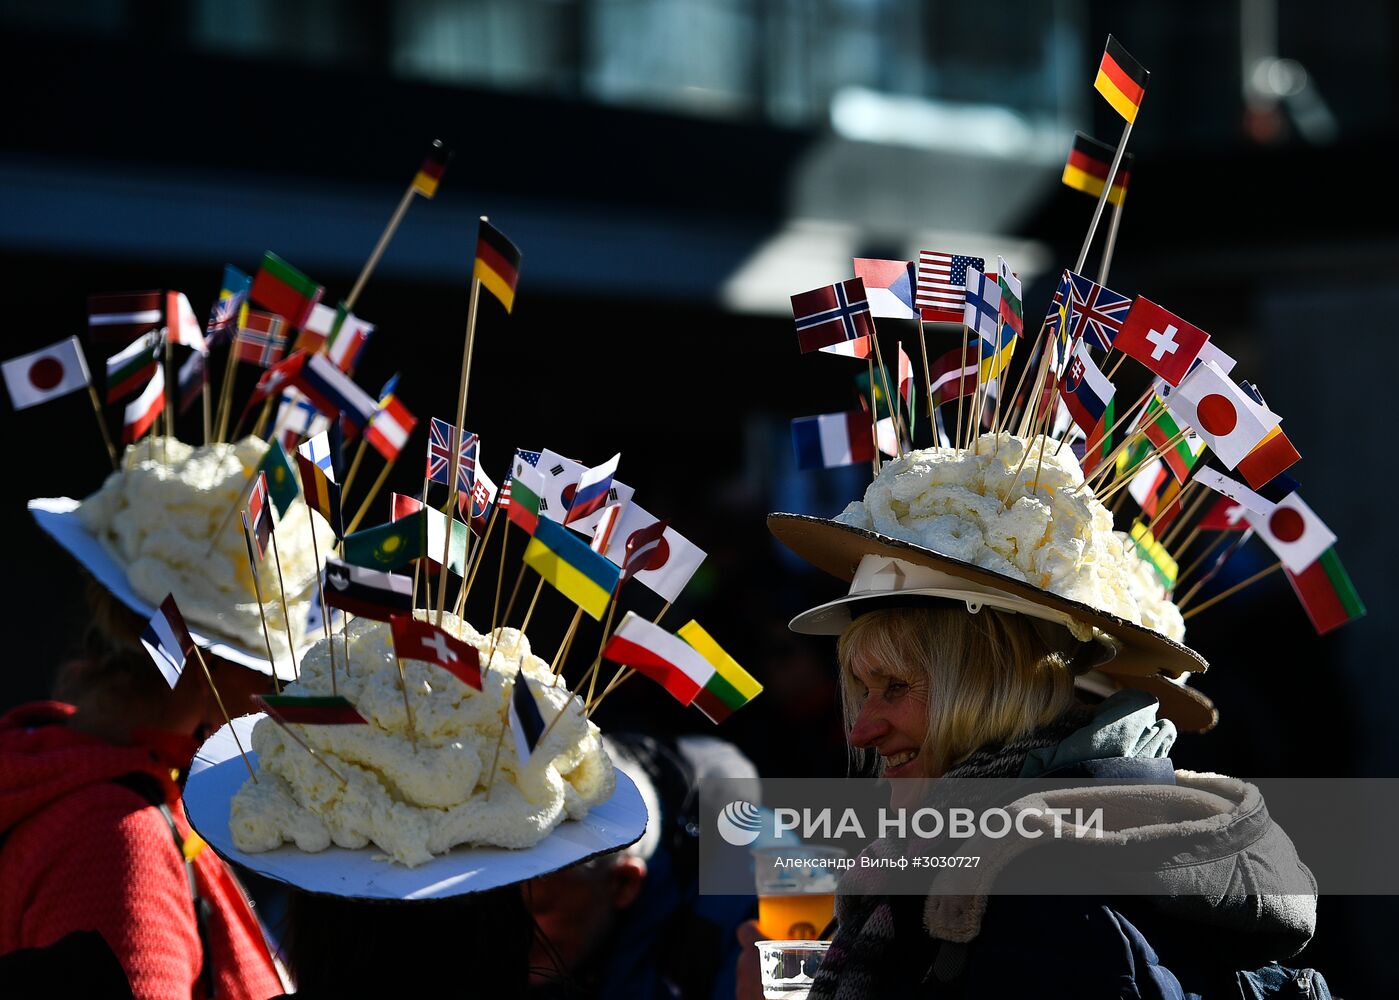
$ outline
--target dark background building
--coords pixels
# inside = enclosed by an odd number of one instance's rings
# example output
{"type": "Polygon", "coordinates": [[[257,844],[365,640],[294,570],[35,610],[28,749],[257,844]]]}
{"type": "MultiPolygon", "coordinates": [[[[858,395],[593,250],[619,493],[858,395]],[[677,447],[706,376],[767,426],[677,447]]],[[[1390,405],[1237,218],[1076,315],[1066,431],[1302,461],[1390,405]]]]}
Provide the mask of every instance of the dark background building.
{"type": "MultiPolygon", "coordinates": [[[[770,509],[833,515],[864,487],[864,470],[797,473],[788,443],[790,418],[852,407],[849,363],[795,353],[787,296],[849,275],[851,256],[913,257],[921,246],[1005,255],[1025,274],[1027,315],[1042,315],[1057,271],[1075,257],[1093,204],[1057,181],[1074,128],[1114,142],[1121,121],[1090,88],[1104,37],[1113,31],[1153,74],[1131,147],[1138,158],[1110,284],[1157,300],[1211,332],[1261,387],[1305,458],[1297,471],[1309,504],[1330,523],[1370,617],[1320,640],[1279,575],[1190,622],[1190,640],[1215,666],[1193,682],[1219,704],[1221,726],[1177,744],[1177,764],[1250,776],[1396,775],[1393,583],[1386,575],[1395,547],[1384,524],[1397,482],[1389,459],[1399,223],[1385,188],[1393,169],[1399,75],[1399,15],[1381,0],[1116,3],[1089,0],[973,5],[905,0],[264,0],[0,0],[0,85],[9,98],[0,144],[0,259],[9,357],[83,330],[88,293],[159,287],[184,289],[201,315],[215,298],[225,261],[249,270],[271,248],[342,296],[349,288],[431,137],[456,151],[437,198],[415,203],[356,308],[379,327],[359,372],[370,389],[401,370],[401,396],[421,419],[448,412],[454,393],[477,216],[487,213],[525,252],[516,313],[483,308],[467,425],[483,435],[485,465],[499,480],[512,447],[548,447],[594,463],[621,449],[623,479],[712,556],[673,612],[675,624],[697,615],[768,687],[724,728],[770,774],[832,774],[844,767],[830,643],[797,640],[783,626],[792,613],[839,590],[777,550],[761,520],[770,509]]],[[[6,566],[11,652],[0,705],[41,696],[81,625],[79,575],[27,519],[30,496],[85,496],[101,483],[106,463],[86,401],[79,396],[7,417],[5,499],[16,544],[6,566]]],[[[1306,955],[1344,996],[1377,995],[1393,902],[1322,896],[1319,937],[1306,955]]],[[[690,729],[700,719],[636,684],[608,702],[607,724],[690,729]]],[[[568,621],[562,598],[541,607],[536,641],[549,649],[568,621]]],[[[1219,586],[1244,578],[1271,560],[1255,542],[1225,572],[1219,586]]],[[[390,486],[416,490],[417,468],[406,459],[390,486]]],[[[639,592],[635,608],[652,613],[660,601],[639,592]]]]}

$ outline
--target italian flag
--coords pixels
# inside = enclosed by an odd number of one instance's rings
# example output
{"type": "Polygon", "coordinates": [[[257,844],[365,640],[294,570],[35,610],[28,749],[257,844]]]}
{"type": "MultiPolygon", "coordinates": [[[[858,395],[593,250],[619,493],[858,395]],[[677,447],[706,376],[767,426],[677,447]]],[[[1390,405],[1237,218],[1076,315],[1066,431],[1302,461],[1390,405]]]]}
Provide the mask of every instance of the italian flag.
{"type": "Polygon", "coordinates": [[[1366,614],[1366,609],[1339,558],[1334,546],[1327,549],[1315,562],[1298,574],[1286,570],[1288,579],[1319,635],[1323,635],[1366,614]]]}
{"type": "Polygon", "coordinates": [[[714,674],[696,695],[692,703],[715,724],[721,723],[763,690],[762,685],[737,663],[697,622],[692,620],[680,629],[677,634],[714,667],[714,674]]]}

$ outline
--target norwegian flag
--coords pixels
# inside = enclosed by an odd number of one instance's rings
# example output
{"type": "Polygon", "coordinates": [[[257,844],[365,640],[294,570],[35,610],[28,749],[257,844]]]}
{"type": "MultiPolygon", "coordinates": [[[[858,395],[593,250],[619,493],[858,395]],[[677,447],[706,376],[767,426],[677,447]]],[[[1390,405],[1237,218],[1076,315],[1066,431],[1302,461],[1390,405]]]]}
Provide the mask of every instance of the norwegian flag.
{"type": "MultiPolygon", "coordinates": [[[[429,480],[444,484],[449,484],[452,450],[453,425],[434,416],[430,421],[427,458],[426,475],[429,480]]],[[[478,435],[462,431],[460,440],[457,483],[457,489],[460,494],[470,495],[472,491],[479,443],[478,435]]]]}
{"type": "Polygon", "coordinates": [[[1068,272],[1071,294],[1069,333],[1071,341],[1081,341],[1105,351],[1110,350],[1132,304],[1132,299],[1073,272],[1068,272]]]}
{"type": "Polygon", "coordinates": [[[832,285],[791,296],[791,304],[799,340],[799,349],[804,353],[871,336],[875,332],[863,280],[857,277],[832,285]]]}
{"type": "Polygon", "coordinates": [[[281,316],[276,314],[250,310],[243,326],[237,331],[235,346],[238,361],[250,363],[266,368],[279,361],[287,344],[288,337],[283,333],[285,322],[281,316]]]}

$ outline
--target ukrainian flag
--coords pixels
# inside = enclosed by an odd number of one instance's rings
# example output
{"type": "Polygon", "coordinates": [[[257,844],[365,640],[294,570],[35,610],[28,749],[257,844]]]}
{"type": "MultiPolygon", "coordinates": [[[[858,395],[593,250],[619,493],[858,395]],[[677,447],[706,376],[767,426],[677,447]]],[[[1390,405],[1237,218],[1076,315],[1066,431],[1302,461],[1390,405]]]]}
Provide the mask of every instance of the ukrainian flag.
{"type": "Polygon", "coordinates": [[[981,361],[979,378],[982,383],[997,377],[1008,368],[1015,349],[1017,338],[1015,330],[1010,325],[1002,325],[1000,332],[1000,345],[998,350],[994,349],[990,343],[983,339],[981,343],[981,361]]]}
{"type": "Polygon", "coordinates": [[[545,580],[598,621],[603,618],[618,582],[620,568],[595,551],[579,536],[547,517],[540,517],[524,556],[524,562],[545,580]]]}

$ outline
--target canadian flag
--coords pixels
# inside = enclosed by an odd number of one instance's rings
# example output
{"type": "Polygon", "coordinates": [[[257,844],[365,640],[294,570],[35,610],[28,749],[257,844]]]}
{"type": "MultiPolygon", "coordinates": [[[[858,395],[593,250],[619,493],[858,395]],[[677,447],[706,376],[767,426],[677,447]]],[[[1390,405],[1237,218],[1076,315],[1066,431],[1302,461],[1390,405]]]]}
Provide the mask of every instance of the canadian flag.
{"type": "Polygon", "coordinates": [[[1244,515],[1287,569],[1294,574],[1302,573],[1335,543],[1336,537],[1314,512],[1303,502],[1298,494],[1293,493],[1275,506],[1271,514],[1264,516],[1247,510],[1244,515]]]}
{"type": "Polygon", "coordinates": [[[1180,385],[1167,404],[1169,410],[1183,423],[1193,428],[1226,466],[1232,470],[1278,425],[1277,416],[1258,406],[1211,361],[1196,367],[1180,385]]]}

